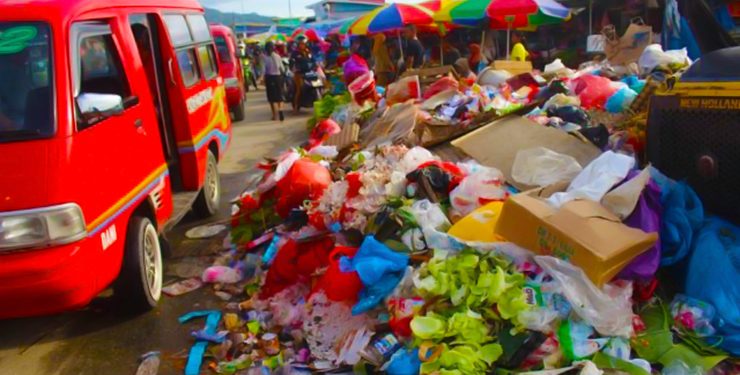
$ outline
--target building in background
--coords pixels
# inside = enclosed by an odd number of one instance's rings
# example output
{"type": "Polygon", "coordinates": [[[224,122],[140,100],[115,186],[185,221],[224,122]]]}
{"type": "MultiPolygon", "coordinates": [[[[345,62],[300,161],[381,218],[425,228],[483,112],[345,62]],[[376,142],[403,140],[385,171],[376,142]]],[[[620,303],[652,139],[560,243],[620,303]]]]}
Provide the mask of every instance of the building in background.
{"type": "Polygon", "coordinates": [[[307,8],[314,11],[316,17],[316,21],[337,20],[358,16],[363,14],[385,4],[385,0],[321,0],[321,1],[308,5],[307,8]]]}

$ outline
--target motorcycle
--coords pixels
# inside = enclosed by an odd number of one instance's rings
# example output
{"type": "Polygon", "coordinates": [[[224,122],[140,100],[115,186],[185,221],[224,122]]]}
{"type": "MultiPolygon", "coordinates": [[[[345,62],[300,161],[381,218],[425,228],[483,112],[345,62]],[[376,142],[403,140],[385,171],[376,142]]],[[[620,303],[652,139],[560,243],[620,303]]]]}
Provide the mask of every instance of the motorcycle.
{"type": "Polygon", "coordinates": [[[254,72],[252,60],[248,57],[245,56],[240,58],[241,62],[243,73],[245,79],[244,80],[245,92],[250,92],[250,83],[257,89],[257,80],[254,72]]]}
{"type": "Polygon", "coordinates": [[[300,107],[312,108],[315,102],[319,100],[323,97],[324,87],[324,83],[318,71],[314,70],[305,74],[304,77],[300,107]]]}

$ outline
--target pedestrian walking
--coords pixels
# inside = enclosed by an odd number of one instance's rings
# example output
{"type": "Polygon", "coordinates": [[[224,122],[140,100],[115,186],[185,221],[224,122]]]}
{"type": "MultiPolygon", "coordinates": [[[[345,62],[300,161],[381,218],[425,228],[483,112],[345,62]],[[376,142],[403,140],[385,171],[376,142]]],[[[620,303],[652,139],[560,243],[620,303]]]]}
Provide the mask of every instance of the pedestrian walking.
{"type": "Polygon", "coordinates": [[[285,71],[281,56],[277,52],[273,43],[267,42],[264,51],[261,55],[260,61],[263,71],[264,82],[266,89],[266,95],[271,109],[273,122],[279,118],[280,122],[284,121],[284,116],[282,110],[282,104],[284,100],[283,95],[283,89],[284,87],[283,78],[285,71]]]}

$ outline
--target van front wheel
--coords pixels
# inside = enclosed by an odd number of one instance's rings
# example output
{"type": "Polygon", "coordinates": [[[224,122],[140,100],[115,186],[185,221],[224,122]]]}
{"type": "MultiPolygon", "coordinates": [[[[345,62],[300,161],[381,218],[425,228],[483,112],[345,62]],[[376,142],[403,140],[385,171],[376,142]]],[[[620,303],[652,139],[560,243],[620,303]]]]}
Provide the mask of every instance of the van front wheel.
{"type": "Polygon", "coordinates": [[[218,210],[220,202],[220,179],[218,169],[217,160],[212,151],[208,150],[207,153],[207,159],[206,174],[203,188],[201,190],[193,206],[193,209],[198,217],[203,218],[207,218],[216,214],[218,210]]]}
{"type": "Polygon", "coordinates": [[[148,218],[140,216],[132,216],[129,223],[126,238],[123,261],[119,277],[114,286],[114,294],[124,307],[133,312],[144,312],[156,307],[162,292],[163,270],[161,248],[158,234],[155,227],[148,218]]]}

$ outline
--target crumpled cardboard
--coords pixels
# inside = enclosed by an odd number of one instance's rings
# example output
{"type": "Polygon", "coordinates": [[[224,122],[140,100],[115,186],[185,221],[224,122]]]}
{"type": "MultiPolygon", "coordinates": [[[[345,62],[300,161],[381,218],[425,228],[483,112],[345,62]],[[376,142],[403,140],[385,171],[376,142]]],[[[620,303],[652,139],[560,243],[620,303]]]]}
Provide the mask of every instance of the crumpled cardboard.
{"type": "Polygon", "coordinates": [[[634,258],[651,248],[658,238],[658,233],[648,233],[623,225],[619,218],[599,203],[587,200],[576,200],[565,203],[559,210],[551,206],[543,200],[555,192],[564,190],[567,184],[558,184],[552,186],[514,195],[506,201],[495,229],[496,234],[522,247],[543,255],[549,255],[566,260],[583,269],[586,274],[597,286],[601,286],[609,281],[634,258]]]}
{"type": "Polygon", "coordinates": [[[495,121],[452,141],[452,145],[461,150],[483,165],[497,168],[504,174],[506,181],[522,191],[529,190],[536,187],[516,183],[512,177],[512,167],[517,154],[521,150],[539,147],[544,147],[559,153],[569,155],[576,159],[581,166],[585,166],[601,154],[600,150],[590,143],[567,134],[561,130],[542,126],[524,117],[512,115],[495,121]]]}

